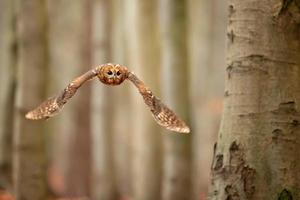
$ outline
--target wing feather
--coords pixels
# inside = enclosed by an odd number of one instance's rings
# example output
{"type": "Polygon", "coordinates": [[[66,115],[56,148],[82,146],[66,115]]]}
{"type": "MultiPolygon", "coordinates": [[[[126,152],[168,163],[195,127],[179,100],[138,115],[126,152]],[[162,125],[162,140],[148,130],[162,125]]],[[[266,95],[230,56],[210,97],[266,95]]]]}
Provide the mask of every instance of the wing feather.
{"type": "Polygon", "coordinates": [[[97,75],[96,69],[92,70],[91,70],[80,76],[71,82],[59,95],[52,97],[45,101],[41,103],[38,107],[31,111],[24,116],[28,119],[34,120],[47,119],[57,114],[62,110],[63,106],[67,103],[69,99],[73,97],[78,89],[87,81],[93,78],[97,75]]]}
{"type": "Polygon", "coordinates": [[[152,92],[134,73],[130,72],[129,72],[128,76],[128,80],[130,80],[137,88],[139,92],[142,96],[146,105],[150,108],[152,115],[157,123],[162,126],[169,130],[177,132],[185,133],[189,133],[190,131],[189,127],[187,126],[185,122],[176,115],[174,111],[173,111],[169,108],[156,97],[152,92]]]}

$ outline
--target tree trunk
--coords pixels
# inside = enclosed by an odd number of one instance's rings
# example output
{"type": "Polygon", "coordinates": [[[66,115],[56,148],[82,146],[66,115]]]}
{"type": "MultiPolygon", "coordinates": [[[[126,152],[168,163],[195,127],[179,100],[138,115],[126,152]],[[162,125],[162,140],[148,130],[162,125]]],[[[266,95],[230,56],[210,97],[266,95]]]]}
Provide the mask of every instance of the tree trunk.
{"type": "MultiPolygon", "coordinates": [[[[48,1],[49,7],[49,27],[50,73],[49,96],[59,92],[77,76],[83,73],[89,69],[91,64],[89,58],[90,49],[89,42],[89,31],[90,26],[89,24],[88,7],[89,1],[72,0],[61,1],[57,0],[48,1]]],[[[53,162],[57,167],[65,179],[66,186],[65,189],[67,193],[78,195],[85,195],[89,193],[90,161],[89,153],[90,139],[90,134],[89,125],[90,121],[89,96],[89,83],[85,84],[65,107],[61,114],[50,120],[52,124],[53,140],[55,147],[53,150],[53,162]]]]}
{"type": "MultiPolygon", "coordinates": [[[[113,138],[113,129],[114,123],[113,119],[115,108],[116,107],[112,106],[114,100],[112,94],[112,87],[104,85],[97,80],[94,80],[92,90],[91,122],[92,144],[92,153],[93,157],[92,172],[93,173],[92,180],[92,199],[107,200],[113,200],[117,198],[114,169],[113,156],[113,152],[114,144],[112,140],[113,138]]],[[[93,0],[92,9],[93,7],[92,40],[92,45],[93,65],[94,67],[103,63],[110,62],[110,30],[111,8],[111,4],[109,0],[93,0]]]]}
{"type": "Polygon", "coordinates": [[[14,132],[14,186],[16,199],[25,199],[36,200],[47,199],[46,164],[46,157],[45,132],[43,127],[43,123],[39,123],[25,119],[25,112],[31,109],[45,99],[45,94],[44,90],[47,71],[46,40],[46,8],[45,1],[38,0],[26,1],[17,1],[17,26],[18,48],[18,66],[17,77],[18,83],[16,92],[16,96],[14,132]]]}
{"type": "MultiPolygon", "coordinates": [[[[163,85],[163,100],[182,117],[186,120],[188,119],[188,78],[187,74],[188,70],[187,53],[187,30],[186,26],[187,16],[186,11],[187,1],[177,0],[162,0],[160,6],[162,38],[162,80],[164,80],[163,85]]],[[[185,200],[190,198],[191,181],[190,172],[191,163],[190,155],[191,151],[190,140],[190,135],[177,134],[168,132],[164,136],[164,156],[163,177],[162,194],[163,200],[185,200]]]]}
{"type": "Polygon", "coordinates": [[[193,135],[192,133],[193,169],[192,184],[193,186],[192,199],[197,200],[202,200],[207,198],[210,175],[210,168],[212,160],[213,145],[216,140],[221,117],[224,86],[224,72],[222,68],[225,64],[225,47],[226,13],[225,7],[226,1],[210,0],[189,0],[189,29],[188,33],[189,39],[189,49],[190,73],[191,110],[193,135]]]}
{"type": "Polygon", "coordinates": [[[300,132],[299,125],[300,117],[298,109],[300,102],[300,55],[300,10],[295,1],[265,0],[248,0],[244,1],[230,0],[229,5],[228,43],[227,70],[223,118],[215,151],[212,169],[212,185],[210,199],[300,199],[300,165],[299,154],[300,132]]]}
{"type": "Polygon", "coordinates": [[[0,87],[0,150],[0,188],[6,188],[11,187],[12,153],[11,155],[12,149],[13,121],[13,113],[15,89],[15,79],[16,57],[15,18],[14,5],[13,1],[9,0],[2,0],[0,3],[0,78],[1,82],[0,87]]]}
{"type": "MultiPolygon", "coordinates": [[[[140,200],[160,200],[160,151],[161,147],[160,138],[160,128],[154,121],[137,90],[131,85],[132,98],[133,102],[131,111],[127,114],[132,117],[132,123],[125,126],[132,131],[133,159],[132,163],[133,167],[133,198],[140,200]]],[[[126,22],[128,33],[129,68],[135,72],[142,80],[154,90],[152,91],[158,95],[158,78],[159,57],[158,34],[158,27],[156,17],[156,1],[142,0],[133,0],[126,2],[126,16],[128,21],[126,22]]]]}
{"type": "MultiPolygon", "coordinates": [[[[121,199],[125,199],[132,195],[131,169],[132,165],[131,146],[132,136],[132,132],[129,127],[130,125],[130,118],[127,114],[131,112],[130,96],[129,89],[130,84],[122,84],[121,86],[111,89],[113,94],[114,102],[114,108],[113,112],[115,117],[113,119],[114,128],[113,133],[114,155],[115,171],[116,185],[121,199]]],[[[112,0],[112,16],[109,17],[112,18],[111,29],[111,62],[127,65],[128,63],[126,47],[128,47],[126,34],[127,30],[125,16],[125,11],[124,6],[129,2],[122,0],[112,0]]]]}

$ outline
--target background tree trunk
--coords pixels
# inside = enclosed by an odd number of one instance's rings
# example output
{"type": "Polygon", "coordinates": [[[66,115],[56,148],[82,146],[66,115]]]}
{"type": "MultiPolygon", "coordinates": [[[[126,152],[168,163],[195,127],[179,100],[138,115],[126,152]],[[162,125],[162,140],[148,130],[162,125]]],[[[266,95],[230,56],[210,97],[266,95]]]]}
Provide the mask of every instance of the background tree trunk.
{"type": "MultiPolygon", "coordinates": [[[[132,195],[132,178],[131,174],[132,160],[132,150],[131,146],[132,136],[132,132],[130,128],[131,124],[130,116],[129,118],[127,114],[132,112],[131,107],[129,88],[131,85],[125,83],[118,87],[112,88],[114,100],[114,112],[113,125],[114,130],[113,145],[114,147],[113,152],[115,167],[115,172],[116,184],[121,199],[125,199],[132,195]]],[[[110,16],[111,20],[111,39],[110,37],[111,45],[111,61],[114,63],[118,63],[126,65],[128,64],[127,51],[128,43],[126,32],[127,34],[127,29],[125,15],[125,5],[129,2],[121,0],[112,0],[112,16],[110,16]]]]}
{"type": "MultiPolygon", "coordinates": [[[[49,96],[56,94],[68,84],[76,77],[89,69],[91,65],[89,56],[90,50],[89,44],[90,40],[89,34],[90,30],[88,10],[89,1],[72,0],[61,1],[57,0],[48,1],[50,21],[49,25],[50,77],[49,96]]],[[[90,122],[89,105],[89,84],[85,84],[71,101],[66,106],[61,114],[55,118],[51,119],[53,134],[53,142],[55,145],[53,163],[57,165],[60,170],[60,174],[64,176],[66,185],[65,189],[68,193],[78,195],[85,195],[89,193],[90,161],[89,153],[90,139],[89,120],[90,122]]]]}
{"type": "Polygon", "coordinates": [[[46,49],[47,45],[46,38],[46,8],[45,1],[38,0],[26,1],[21,1],[17,1],[17,26],[18,48],[18,68],[17,75],[18,83],[16,92],[16,96],[14,132],[14,182],[16,199],[27,199],[36,200],[47,199],[46,166],[46,153],[45,132],[43,127],[43,123],[39,123],[25,119],[25,112],[31,109],[39,103],[45,98],[45,88],[47,69],[47,58],[46,49]]]}
{"type": "Polygon", "coordinates": [[[14,2],[10,0],[2,0],[0,3],[0,78],[1,82],[0,87],[0,150],[0,189],[2,188],[11,189],[11,178],[12,162],[12,146],[13,124],[13,111],[15,90],[16,54],[15,12],[14,7],[14,2]]]}
{"type": "MultiPolygon", "coordinates": [[[[91,130],[92,136],[93,174],[92,179],[92,199],[107,200],[113,200],[117,198],[116,184],[115,181],[113,147],[114,149],[113,137],[114,115],[115,107],[110,105],[114,105],[114,99],[112,95],[112,87],[104,85],[97,80],[94,80],[92,90],[92,101],[91,112],[92,126],[91,130]]],[[[93,16],[92,31],[92,55],[93,67],[105,63],[110,62],[110,37],[111,39],[110,24],[111,14],[112,12],[110,0],[93,0],[92,9],[93,16]]]]}
{"type": "Polygon", "coordinates": [[[245,1],[229,0],[228,44],[227,67],[224,112],[212,168],[213,179],[211,193],[211,199],[300,199],[300,166],[299,155],[300,131],[299,126],[300,82],[299,78],[300,58],[300,13],[294,1],[264,0],[245,1]]]}
{"type": "MultiPolygon", "coordinates": [[[[188,81],[187,42],[187,15],[186,11],[187,7],[187,1],[177,0],[161,0],[160,8],[162,39],[162,66],[163,92],[163,100],[182,117],[186,120],[188,119],[188,99],[189,95],[188,90],[188,81]]],[[[163,136],[164,144],[164,155],[162,195],[163,200],[185,200],[190,198],[191,180],[190,173],[191,159],[190,155],[191,151],[190,140],[190,135],[186,134],[178,134],[168,132],[163,136]]]]}
{"type": "Polygon", "coordinates": [[[207,199],[208,187],[209,183],[213,149],[213,145],[216,140],[221,117],[224,86],[224,71],[222,70],[225,65],[225,38],[227,15],[225,7],[227,1],[207,0],[189,0],[189,6],[188,11],[189,17],[189,54],[190,67],[189,76],[190,74],[191,110],[192,120],[191,120],[193,132],[192,136],[193,177],[192,175],[193,194],[192,199],[196,200],[203,199],[207,199]]]}
{"type": "MultiPolygon", "coordinates": [[[[134,86],[131,85],[131,88],[133,104],[130,114],[132,117],[132,123],[125,126],[132,131],[133,158],[132,159],[133,171],[132,175],[133,179],[133,198],[141,200],[160,200],[160,184],[161,166],[160,157],[161,147],[159,127],[154,121],[147,107],[145,106],[142,98],[134,86]]],[[[158,28],[156,16],[156,11],[157,1],[139,0],[132,0],[127,2],[126,3],[126,14],[127,20],[126,24],[128,32],[128,54],[130,70],[134,71],[143,81],[153,89],[153,92],[159,95],[157,78],[158,76],[159,59],[158,28]]]]}

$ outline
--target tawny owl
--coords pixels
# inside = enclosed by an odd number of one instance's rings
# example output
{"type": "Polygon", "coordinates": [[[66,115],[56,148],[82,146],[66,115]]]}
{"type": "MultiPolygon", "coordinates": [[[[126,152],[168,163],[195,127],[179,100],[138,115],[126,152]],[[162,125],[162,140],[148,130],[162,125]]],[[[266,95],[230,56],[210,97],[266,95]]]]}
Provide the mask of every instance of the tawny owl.
{"type": "Polygon", "coordinates": [[[108,85],[120,85],[124,80],[128,80],[132,82],[137,88],[139,92],[142,96],[146,105],[148,106],[156,122],[167,129],[173,131],[185,133],[189,133],[190,129],[189,128],[184,121],[179,118],[175,113],[159,100],[152,92],[134,73],[129,71],[127,67],[117,64],[108,63],[99,66],[91,70],[80,76],[74,80],[58,95],[50,98],[42,103],[36,108],[26,114],[26,118],[34,120],[47,119],[55,115],[60,112],[63,107],[68,101],[85,82],[94,78],[98,77],[101,82],[108,85]]]}

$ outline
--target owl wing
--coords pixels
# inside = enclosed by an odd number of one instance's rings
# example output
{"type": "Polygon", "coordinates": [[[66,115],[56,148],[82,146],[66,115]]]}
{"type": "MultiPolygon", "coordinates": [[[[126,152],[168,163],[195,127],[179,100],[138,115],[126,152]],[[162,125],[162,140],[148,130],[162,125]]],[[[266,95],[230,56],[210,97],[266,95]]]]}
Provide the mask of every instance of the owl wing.
{"type": "Polygon", "coordinates": [[[158,99],[152,92],[134,73],[130,72],[128,74],[128,80],[130,80],[137,88],[139,92],[142,96],[146,105],[149,107],[152,114],[156,122],[167,129],[172,131],[184,133],[189,133],[190,131],[189,127],[187,126],[185,122],[178,117],[174,112],[158,99]]]}
{"type": "Polygon", "coordinates": [[[34,120],[47,119],[57,114],[61,111],[63,107],[68,101],[71,97],[75,95],[76,91],[87,81],[95,77],[97,73],[95,69],[89,71],[73,80],[59,95],[52,97],[45,101],[41,103],[38,107],[31,111],[27,113],[25,117],[28,119],[34,120]]]}

